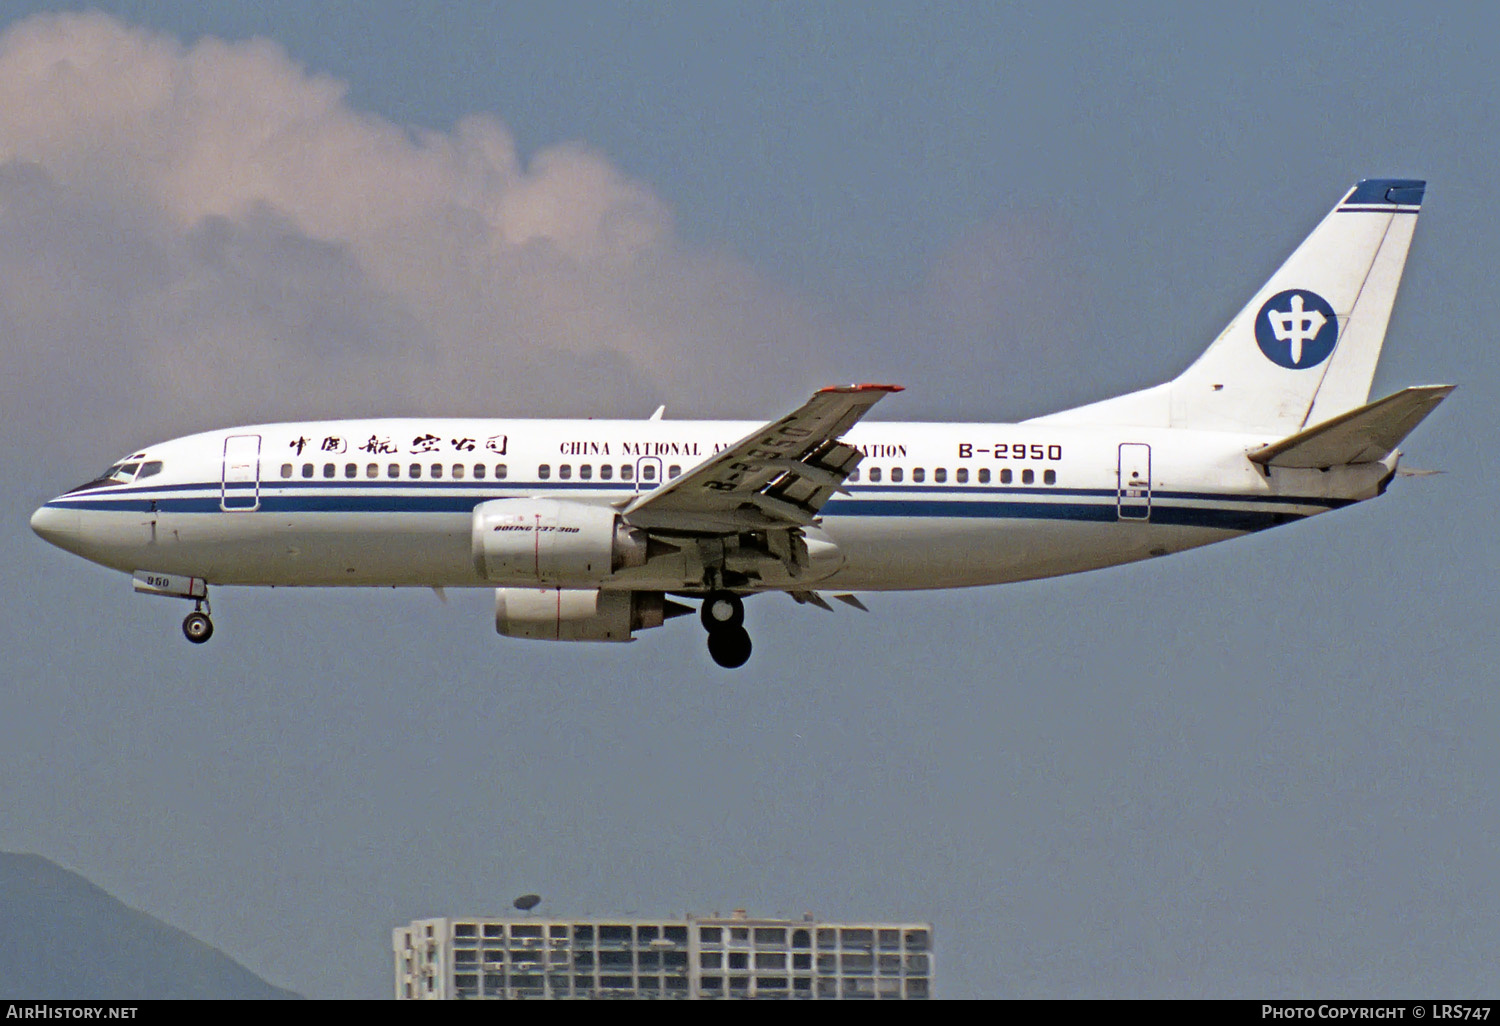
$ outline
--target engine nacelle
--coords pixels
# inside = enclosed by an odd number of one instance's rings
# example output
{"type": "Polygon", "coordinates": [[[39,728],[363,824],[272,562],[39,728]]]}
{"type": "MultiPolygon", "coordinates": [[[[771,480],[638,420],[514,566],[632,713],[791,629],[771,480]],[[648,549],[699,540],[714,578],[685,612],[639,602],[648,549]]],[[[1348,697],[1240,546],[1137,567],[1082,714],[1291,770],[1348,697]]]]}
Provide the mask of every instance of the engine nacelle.
{"type": "Polygon", "coordinates": [[[621,568],[644,565],[647,558],[647,535],[623,524],[614,508],[552,499],[504,499],[482,503],[474,509],[472,521],[472,553],[478,571],[489,581],[562,585],[594,585],[621,568]]]}
{"type": "Polygon", "coordinates": [[[502,588],[496,590],[496,629],[501,635],[542,640],[626,642],[632,640],[632,631],[661,626],[668,616],[687,609],[667,600],[662,592],[605,591],[598,589],[502,588]]]}

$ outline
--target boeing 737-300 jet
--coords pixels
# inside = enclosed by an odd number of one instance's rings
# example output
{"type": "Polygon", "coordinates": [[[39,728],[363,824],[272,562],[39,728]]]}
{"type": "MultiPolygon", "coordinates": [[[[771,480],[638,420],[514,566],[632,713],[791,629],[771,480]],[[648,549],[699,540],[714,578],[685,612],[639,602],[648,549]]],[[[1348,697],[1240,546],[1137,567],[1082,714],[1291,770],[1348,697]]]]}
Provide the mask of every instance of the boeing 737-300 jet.
{"type": "Polygon", "coordinates": [[[1410,387],[1372,403],[1367,399],[1424,192],[1423,181],[1380,179],[1357,183],[1186,372],[1156,387],[1017,424],[860,422],[873,405],[900,388],[873,384],[823,388],[797,409],[768,423],[646,421],[394,419],[266,424],[202,433],[142,448],[37,510],[30,522],[42,539],[133,578],[136,591],[194,601],[182,629],[192,643],[210,638],[208,586],[494,587],[496,629],[506,636],[559,641],[623,641],[692,609],[677,599],[696,600],[713,660],[739,667],[751,654],[742,600],[760,592],[785,592],[798,602],[829,608],[825,595],[862,609],[859,592],[980,586],[1066,574],[1172,553],[1309,517],[1378,496],[1396,475],[1401,440],[1453,389],[1446,385],[1410,387]]]}

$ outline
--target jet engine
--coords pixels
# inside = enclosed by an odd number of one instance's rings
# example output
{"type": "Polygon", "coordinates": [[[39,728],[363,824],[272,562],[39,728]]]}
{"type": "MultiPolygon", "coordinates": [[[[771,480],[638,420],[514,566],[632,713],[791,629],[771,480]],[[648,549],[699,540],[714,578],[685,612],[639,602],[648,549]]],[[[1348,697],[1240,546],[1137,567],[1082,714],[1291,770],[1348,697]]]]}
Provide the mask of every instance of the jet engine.
{"type": "Polygon", "coordinates": [[[521,588],[501,588],[496,590],[496,629],[501,635],[542,640],[627,642],[633,640],[633,631],[661,626],[667,618],[691,612],[690,608],[667,599],[662,592],[605,591],[597,589],[521,588]]]}
{"type": "Polygon", "coordinates": [[[569,585],[594,585],[620,569],[644,565],[647,559],[648,538],[645,532],[623,524],[614,508],[553,499],[503,499],[480,503],[472,513],[472,555],[481,576],[498,583],[569,585]]]}

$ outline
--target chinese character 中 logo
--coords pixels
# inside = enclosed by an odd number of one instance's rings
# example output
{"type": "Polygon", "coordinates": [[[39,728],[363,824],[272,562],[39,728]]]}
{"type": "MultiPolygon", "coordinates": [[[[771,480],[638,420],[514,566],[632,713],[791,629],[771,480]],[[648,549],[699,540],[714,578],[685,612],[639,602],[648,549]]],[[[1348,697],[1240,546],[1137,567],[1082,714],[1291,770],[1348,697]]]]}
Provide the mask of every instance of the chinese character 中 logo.
{"type": "Polygon", "coordinates": [[[1254,328],[1257,343],[1266,357],[1280,366],[1291,369],[1304,369],[1316,366],[1328,358],[1336,344],[1338,332],[1337,319],[1329,303],[1317,294],[1306,290],[1286,290],[1272,297],[1262,306],[1256,317],[1254,328]]]}

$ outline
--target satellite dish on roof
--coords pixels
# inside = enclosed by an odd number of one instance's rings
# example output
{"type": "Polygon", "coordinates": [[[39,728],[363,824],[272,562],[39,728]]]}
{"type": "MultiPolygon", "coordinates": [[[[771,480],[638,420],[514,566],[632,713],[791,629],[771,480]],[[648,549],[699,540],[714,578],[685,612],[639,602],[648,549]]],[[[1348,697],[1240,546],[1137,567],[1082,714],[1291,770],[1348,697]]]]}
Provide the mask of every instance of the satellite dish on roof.
{"type": "Polygon", "coordinates": [[[541,903],[541,897],[536,894],[525,894],[515,899],[513,903],[516,908],[524,912],[528,912],[541,903]]]}

